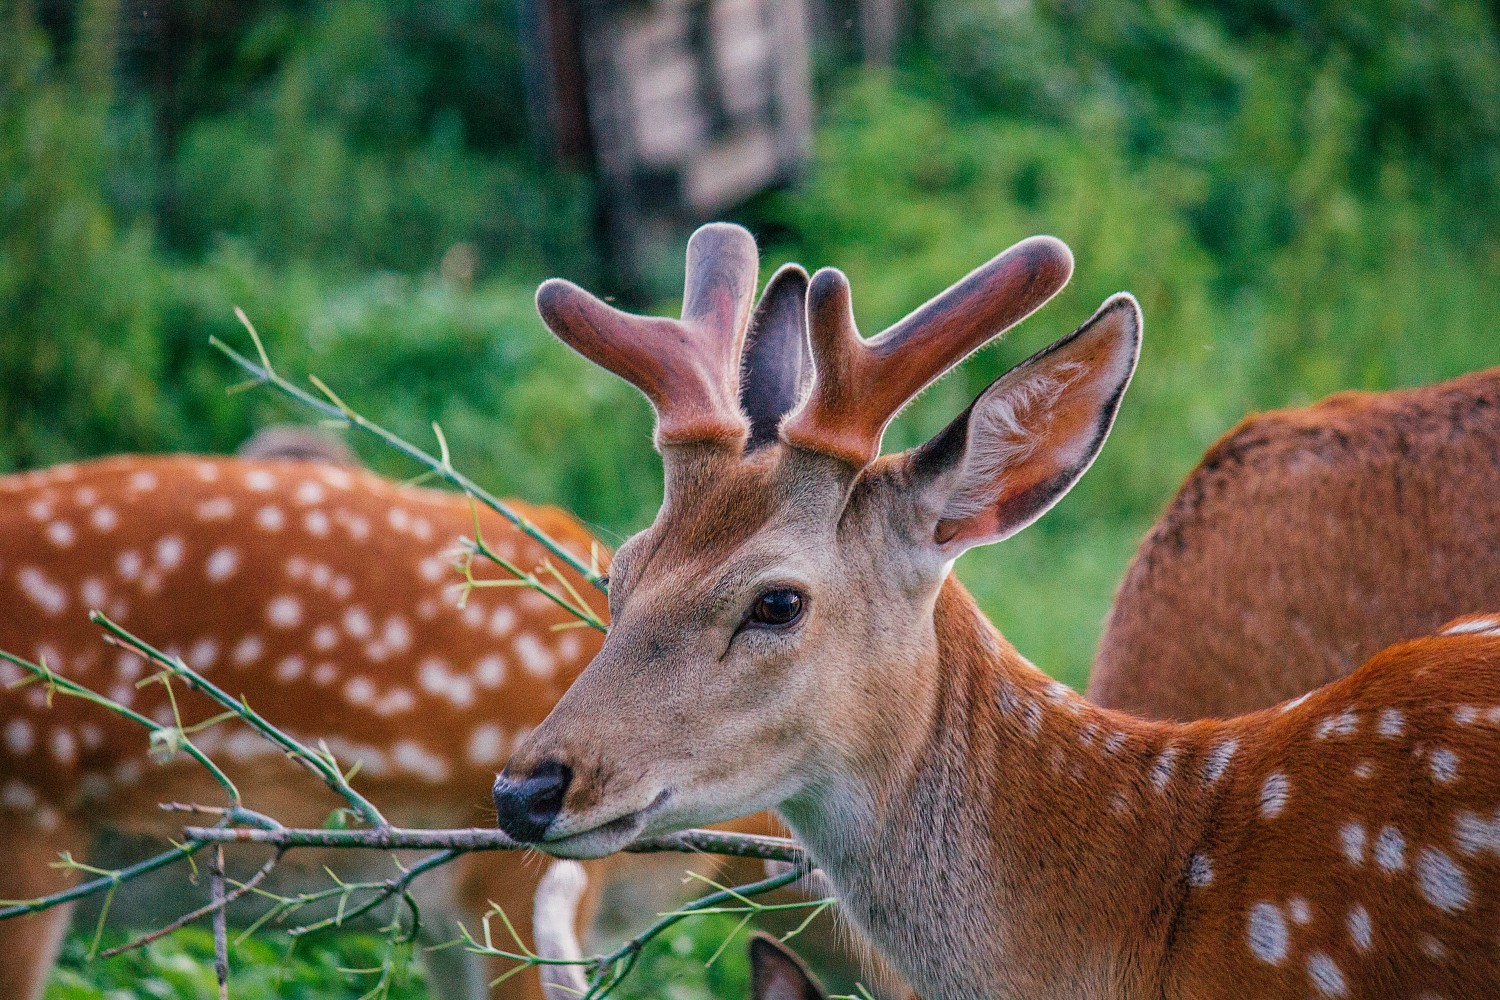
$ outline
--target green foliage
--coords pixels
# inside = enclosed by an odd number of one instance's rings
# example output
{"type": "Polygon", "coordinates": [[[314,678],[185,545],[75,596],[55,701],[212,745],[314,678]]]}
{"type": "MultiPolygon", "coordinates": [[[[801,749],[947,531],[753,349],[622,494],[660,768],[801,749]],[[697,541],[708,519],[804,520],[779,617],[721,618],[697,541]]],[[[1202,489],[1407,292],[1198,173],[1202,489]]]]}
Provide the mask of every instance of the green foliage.
{"type": "MultiPolygon", "coordinates": [[[[295,942],[283,934],[263,934],[233,947],[230,958],[232,995],[237,1000],[361,1000],[383,981],[379,970],[391,957],[385,939],[360,934],[322,935],[295,942]]],[[[112,960],[88,961],[86,941],[71,938],[45,994],[45,1000],[213,1000],[219,995],[214,963],[212,934],[205,929],[189,928],[112,960]]],[[[389,979],[380,1000],[427,1000],[428,994],[419,967],[402,960],[398,964],[401,971],[389,979]]],[[[124,943],[123,935],[109,935],[105,945],[124,943]]]]}

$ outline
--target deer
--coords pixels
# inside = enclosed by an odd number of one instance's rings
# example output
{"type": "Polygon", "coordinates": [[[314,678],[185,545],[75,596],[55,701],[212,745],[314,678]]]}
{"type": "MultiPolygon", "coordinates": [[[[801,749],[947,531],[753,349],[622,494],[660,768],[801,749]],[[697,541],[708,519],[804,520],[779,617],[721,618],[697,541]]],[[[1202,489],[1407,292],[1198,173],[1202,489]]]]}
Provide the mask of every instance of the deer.
{"type": "Polygon", "coordinates": [[[846,916],[924,998],[1479,996],[1500,982],[1500,630],[1497,616],[1475,618],[1381,651],[1348,676],[1274,708],[1223,720],[1151,721],[1093,705],[1028,662],[988,621],[950,570],[965,549],[1006,539],[1043,515],[1086,472],[1109,432],[1139,356],[1142,314],[1128,293],[1109,298],[1083,325],[1000,376],[939,434],[911,451],[881,456],[883,428],[910,398],[974,350],[1041,307],[1071,276],[1072,253],[1050,236],[1022,240],[874,338],[858,334],[848,280],[836,269],[781,268],[770,283],[806,282],[807,343],[763,335],[749,319],[759,263],[754,237],[736,225],[710,224],[689,240],[682,319],[631,316],[559,278],[539,287],[537,308],[550,329],[578,352],[636,385],[653,404],[667,488],[655,522],[618,548],[611,568],[611,628],[601,649],[544,721],[516,745],[492,788],[500,828],[554,857],[603,857],[634,839],[775,808],[826,875],[846,916]]]}
{"type": "MultiPolygon", "coordinates": [[[[291,461],[274,442],[261,442],[259,459],[175,455],[111,457],[0,477],[0,645],[167,724],[172,713],[162,684],[138,685],[151,669],[142,659],[105,644],[86,614],[95,608],[205,673],[311,746],[323,739],[344,767],[361,765],[355,780],[404,824],[488,826],[490,802],[483,792],[516,739],[538,723],[600,645],[598,631],[566,627],[574,618],[538,592],[521,588],[477,588],[460,604],[454,550],[477,525],[470,504],[459,494],[395,484],[371,472],[329,461],[291,461]]],[[[217,790],[189,760],[152,764],[144,730],[98,707],[30,685],[0,696],[0,898],[30,899],[64,887],[68,879],[48,866],[61,850],[90,860],[92,844],[105,829],[181,837],[182,817],[160,811],[160,801],[218,802],[217,790]]],[[[248,802],[291,822],[318,825],[338,802],[251,732],[220,724],[192,737],[233,776],[248,802]]],[[[539,870],[519,853],[463,858],[447,883],[430,887],[428,905],[474,924],[494,900],[526,926],[539,870]]],[[[69,919],[65,906],[0,923],[0,997],[38,998],[69,919]]],[[[486,509],[476,521],[488,545],[526,570],[547,557],[541,546],[486,509]]],[[[514,509],[587,563],[595,540],[576,520],[555,509],[514,502],[514,509]]],[[[346,874],[360,863],[389,878],[390,859],[378,854],[320,858],[346,874]]],[[[185,725],[216,713],[206,699],[178,690],[185,725]]],[[[497,995],[510,998],[537,997],[536,978],[515,977],[497,995]]],[[[558,568],[580,596],[592,591],[575,572],[558,568]]],[[[20,681],[19,668],[0,663],[0,682],[20,681]]],[[[584,597],[598,614],[603,597],[584,597]]]]}
{"type": "MultiPolygon", "coordinates": [[[[538,956],[546,963],[539,966],[544,993],[552,1000],[585,996],[590,988],[582,966],[577,964],[583,955],[577,935],[579,910],[588,886],[588,873],[579,863],[567,859],[552,862],[537,886],[532,919],[538,956]]],[[[775,937],[757,932],[750,937],[747,947],[751,971],[751,1000],[824,1000],[824,990],[799,957],[775,937]]]]}
{"type": "Polygon", "coordinates": [[[1500,367],[1433,385],[1397,391],[1339,393],[1313,406],[1254,415],[1241,422],[1212,446],[1168,505],[1130,563],[1101,635],[1086,697],[1100,705],[1160,719],[1226,718],[1278,704],[1346,675],[1384,647],[1434,632],[1446,621],[1476,608],[1500,604],[1500,367]]]}

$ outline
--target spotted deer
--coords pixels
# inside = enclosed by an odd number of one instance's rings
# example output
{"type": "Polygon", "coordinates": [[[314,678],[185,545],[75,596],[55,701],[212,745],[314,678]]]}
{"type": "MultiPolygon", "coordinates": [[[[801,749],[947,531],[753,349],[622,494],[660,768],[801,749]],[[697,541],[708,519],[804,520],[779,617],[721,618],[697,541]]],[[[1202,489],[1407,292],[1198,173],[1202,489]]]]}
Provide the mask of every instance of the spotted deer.
{"type": "MultiPolygon", "coordinates": [[[[602,649],[546,719],[516,746],[493,790],[501,827],[558,857],[601,857],[630,840],[774,806],[825,871],[845,912],[925,998],[1467,997],[1491,993],[1500,973],[1500,633],[1472,622],[1383,651],[1350,676],[1276,708],[1222,721],[1154,722],[1094,706],[1040,672],[1003,639],[950,572],[964,549],[1006,538],[1044,514],[1084,472],[1103,444],[1137,360],[1142,319],[1129,295],[1113,296],[1080,328],[1001,376],[939,435],[910,452],[880,457],[881,433],[896,410],[937,376],[1050,298],[1071,274],[1070,252],[1049,237],[1022,241],[875,338],[859,338],[844,275],[828,268],[811,277],[806,298],[810,364],[797,343],[759,343],[749,310],[758,265],[754,239],[737,227],[712,225],[691,239],[682,321],[627,316],[562,280],[542,285],[537,304],[550,329],[580,352],[638,385],[654,404],[667,487],[656,522],[619,548],[612,568],[612,627],[602,649]]],[[[771,283],[807,280],[791,267],[771,283]]]]}
{"type": "MultiPolygon", "coordinates": [[[[93,607],[176,654],[300,738],[324,741],[345,766],[361,765],[356,782],[401,825],[471,826],[490,822],[486,788],[518,737],[541,719],[600,644],[597,631],[565,628],[572,617],[537,592],[514,588],[479,589],[458,605],[453,551],[475,528],[469,504],[455,493],[399,486],[369,472],[322,462],[162,456],[109,458],[0,478],[0,648],[35,660],[164,723],[172,717],[161,685],[137,686],[149,669],[141,659],[104,643],[86,613],[93,607]]],[[[82,701],[58,696],[48,708],[41,686],[0,693],[0,899],[30,898],[63,887],[67,877],[47,866],[62,849],[89,859],[91,842],[105,828],[180,836],[182,818],[160,812],[159,801],[222,802],[222,795],[190,761],[160,767],[148,761],[146,735],[138,726],[82,701]]],[[[318,825],[336,804],[306,774],[249,731],[222,724],[193,738],[233,776],[248,803],[290,823],[318,825]]],[[[492,899],[526,923],[538,867],[516,853],[466,857],[428,903],[472,924],[492,899]]],[[[0,923],[0,997],[37,998],[67,922],[66,907],[0,923]]],[[[485,510],[479,519],[486,542],[526,569],[542,563],[543,548],[485,510]]],[[[585,561],[593,539],[574,519],[556,510],[516,503],[517,510],[585,561]]],[[[317,858],[344,872],[361,863],[388,877],[391,861],[378,853],[317,858]]],[[[186,723],[209,717],[215,708],[179,691],[186,723]]],[[[516,977],[500,996],[537,996],[535,977],[516,977]]],[[[18,668],[0,663],[0,681],[18,680],[18,668]]],[[[592,593],[576,575],[564,571],[581,594],[592,593]]],[[[153,924],[176,915],[157,908],[153,924]]]]}
{"type": "Polygon", "coordinates": [[[1381,393],[1345,392],[1310,407],[1256,415],[1243,421],[1212,447],[1173,499],[1133,559],[1108,617],[1087,691],[1091,702],[1155,718],[1228,717],[1276,704],[1346,675],[1387,645],[1431,633],[1445,621],[1477,608],[1500,606],[1500,367],[1426,387],[1381,393]]]}

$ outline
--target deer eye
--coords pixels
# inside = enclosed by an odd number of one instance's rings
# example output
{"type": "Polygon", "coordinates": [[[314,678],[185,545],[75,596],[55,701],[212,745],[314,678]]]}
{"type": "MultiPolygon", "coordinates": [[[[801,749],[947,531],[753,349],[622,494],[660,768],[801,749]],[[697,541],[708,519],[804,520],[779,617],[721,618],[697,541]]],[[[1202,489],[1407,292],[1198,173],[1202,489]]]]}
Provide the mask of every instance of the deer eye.
{"type": "Polygon", "coordinates": [[[804,604],[803,596],[795,590],[787,589],[776,589],[761,595],[756,601],[752,610],[752,620],[761,624],[780,627],[792,624],[801,616],[804,604]]]}

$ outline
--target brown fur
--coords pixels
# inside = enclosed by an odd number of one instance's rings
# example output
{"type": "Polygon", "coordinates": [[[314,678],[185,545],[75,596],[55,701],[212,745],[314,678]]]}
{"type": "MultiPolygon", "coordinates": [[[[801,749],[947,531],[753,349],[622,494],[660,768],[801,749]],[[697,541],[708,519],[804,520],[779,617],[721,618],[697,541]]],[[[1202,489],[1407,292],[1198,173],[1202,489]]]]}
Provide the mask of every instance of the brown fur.
{"type": "MultiPolygon", "coordinates": [[[[538,596],[507,588],[475,590],[466,610],[455,607],[451,549],[474,529],[469,504],[453,494],[399,487],[370,473],[301,462],[135,456],[107,459],[0,480],[0,645],[154,715],[166,710],[161,686],[134,687],[141,665],[105,643],[85,616],[92,602],[143,638],[185,656],[274,721],[306,739],[327,737],[345,765],[367,758],[357,784],[400,824],[465,826],[485,823],[489,812],[485,791],[516,735],[538,722],[600,644],[593,630],[551,631],[571,617],[538,596]],[[274,601],[287,596],[299,602],[295,624],[267,620],[274,601]],[[261,639],[253,658],[237,662],[238,643],[250,635],[261,639]],[[277,673],[292,657],[304,661],[292,680],[277,673]],[[267,508],[281,514],[270,531],[256,517],[267,508]],[[442,658],[444,672],[420,666],[429,657],[442,658]],[[493,740],[475,734],[495,725],[493,740]]],[[[46,866],[61,849],[86,858],[90,835],[104,827],[180,833],[181,819],[161,814],[155,803],[168,800],[222,801],[222,794],[187,762],[158,768],[146,759],[146,733],[137,725],[75,699],[57,697],[49,709],[36,686],[0,696],[0,759],[0,784],[9,796],[0,810],[0,845],[11,860],[0,872],[0,898],[24,898],[62,887],[68,878],[46,866]]],[[[240,731],[223,726],[194,738],[234,775],[248,803],[288,822],[318,825],[337,802],[300,771],[240,731]]],[[[493,899],[525,926],[539,865],[517,854],[465,858],[457,867],[447,912],[472,924],[493,899]]],[[[0,922],[0,996],[37,996],[66,914],[0,922]]],[[[488,511],[480,518],[487,541],[528,569],[545,557],[541,549],[488,511]]],[[[576,522],[557,511],[517,504],[520,512],[586,559],[592,539],[576,522]]],[[[214,712],[205,699],[180,694],[187,723],[214,712]]],[[[504,996],[536,996],[535,978],[510,979],[504,996]]],[[[322,858],[337,867],[358,862],[346,856],[322,858]]]]}
{"type": "Polygon", "coordinates": [[[1295,696],[1348,673],[1385,646],[1428,633],[1450,617],[1500,604],[1500,368],[1429,387],[1384,393],[1343,393],[1305,409],[1278,411],[1248,418],[1218,441],[1188,478],[1138,552],[1122,583],[1103,634],[1087,693],[1092,701],[1155,718],[1230,717],[1295,696]]]}
{"type": "MultiPolygon", "coordinates": [[[[1134,998],[1478,995],[1500,982],[1500,812],[1500,619],[1482,618],[1393,650],[1298,702],[1225,721],[1155,722],[1094,706],[1047,678],[1006,643],[948,571],[964,548],[1006,537],[1041,515],[1086,469],[1104,440],[1139,351],[1140,315],[1132,299],[1119,296],[1072,335],[1002,376],[940,436],[913,452],[864,464],[838,447],[787,440],[746,460],[728,450],[669,455],[668,499],[655,523],[618,552],[612,628],[602,651],[545,721],[517,748],[500,780],[512,788],[541,769],[571,774],[559,810],[538,833],[539,846],[561,856],[598,857],[633,839],[775,804],[830,880],[848,916],[928,1000],[1134,998]],[[800,596],[800,614],[777,623],[755,617],[764,596],[788,590],[800,596]]],[[[808,314],[815,348],[827,331],[812,290],[808,314]]]]}

